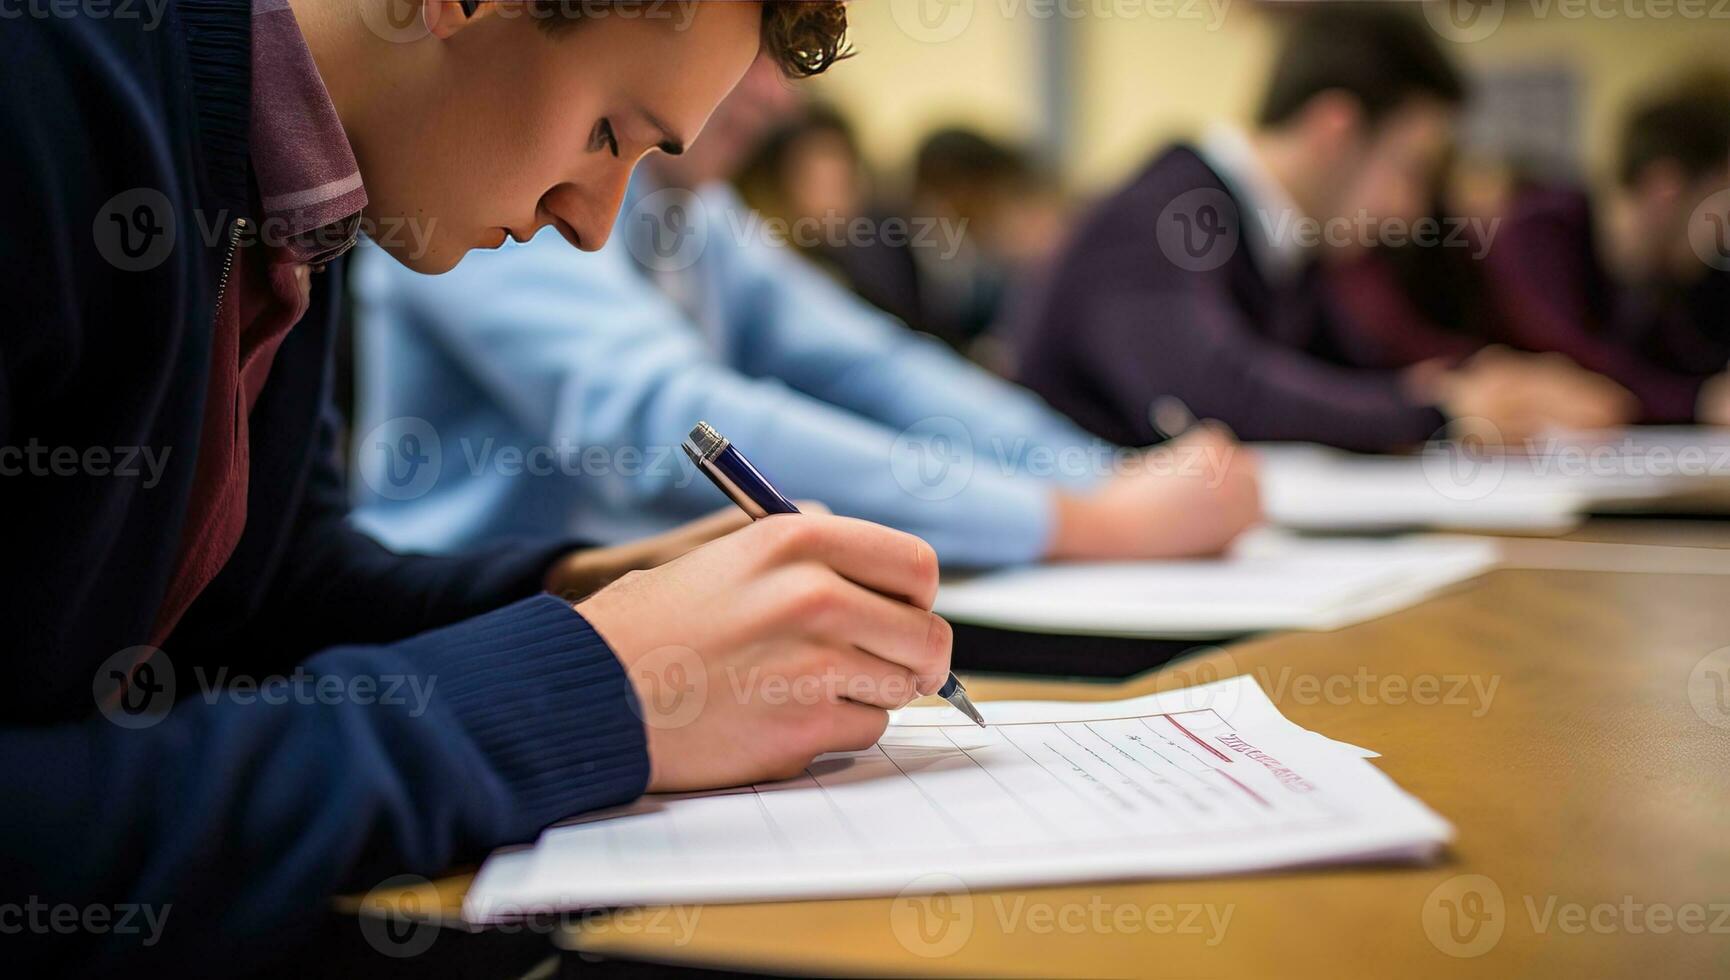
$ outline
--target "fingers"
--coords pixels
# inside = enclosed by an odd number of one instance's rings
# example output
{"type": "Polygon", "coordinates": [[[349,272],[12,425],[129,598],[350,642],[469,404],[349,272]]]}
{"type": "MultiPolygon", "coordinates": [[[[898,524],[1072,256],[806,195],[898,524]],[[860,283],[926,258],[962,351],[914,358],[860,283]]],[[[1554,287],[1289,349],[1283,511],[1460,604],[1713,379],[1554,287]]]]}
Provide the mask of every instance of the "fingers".
{"type": "Polygon", "coordinates": [[[827,712],[827,729],[826,746],[820,751],[858,751],[870,748],[881,738],[888,724],[888,713],[881,708],[850,702],[841,702],[827,712]]]}
{"type": "Polygon", "coordinates": [[[865,588],[927,610],[932,607],[938,586],[938,564],[934,550],[919,538],[864,521],[843,517],[803,515],[796,518],[776,516],[764,519],[753,529],[762,535],[771,560],[785,565],[814,560],[832,569],[841,576],[865,588]]]}
{"type": "Polygon", "coordinates": [[[785,569],[768,587],[786,597],[783,612],[789,627],[816,641],[841,649],[855,648],[928,681],[935,678],[939,687],[949,668],[952,632],[948,624],[932,612],[867,591],[814,563],[785,569]]]}
{"type": "Polygon", "coordinates": [[[924,694],[940,688],[942,682],[922,684],[914,672],[861,650],[841,650],[834,653],[832,664],[845,679],[837,692],[844,700],[890,710],[900,708],[924,694]]]}

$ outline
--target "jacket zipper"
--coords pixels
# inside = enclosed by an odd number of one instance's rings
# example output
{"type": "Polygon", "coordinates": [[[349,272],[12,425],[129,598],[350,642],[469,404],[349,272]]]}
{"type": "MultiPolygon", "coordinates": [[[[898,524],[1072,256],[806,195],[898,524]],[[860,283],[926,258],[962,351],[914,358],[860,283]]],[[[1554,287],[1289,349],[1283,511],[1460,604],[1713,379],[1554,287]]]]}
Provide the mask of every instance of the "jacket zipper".
{"type": "Polygon", "coordinates": [[[217,304],[213,312],[212,322],[214,327],[219,320],[226,300],[227,288],[231,273],[232,266],[240,235],[248,224],[246,218],[237,218],[231,225],[219,280],[217,304]]]}

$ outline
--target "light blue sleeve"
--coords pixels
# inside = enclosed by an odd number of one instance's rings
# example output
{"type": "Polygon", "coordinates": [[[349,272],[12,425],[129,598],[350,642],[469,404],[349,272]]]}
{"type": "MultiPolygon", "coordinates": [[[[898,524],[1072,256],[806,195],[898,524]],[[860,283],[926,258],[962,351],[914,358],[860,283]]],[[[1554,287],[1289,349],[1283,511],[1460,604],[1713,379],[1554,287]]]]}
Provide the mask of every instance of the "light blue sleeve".
{"type": "MultiPolygon", "coordinates": [[[[795,390],[776,379],[746,377],[718,361],[705,346],[697,327],[637,269],[623,246],[583,255],[549,232],[522,246],[468,256],[454,272],[438,277],[413,276],[412,288],[395,290],[397,303],[413,303],[410,313],[458,360],[520,428],[559,447],[603,460],[569,481],[540,481],[574,513],[582,511],[592,536],[608,541],[608,525],[641,532],[647,510],[666,526],[725,506],[724,497],[686,462],[678,448],[694,421],[708,420],[729,436],[791,497],[820,500],[836,511],[907,530],[926,539],[950,565],[979,566],[1032,561],[1044,554],[1052,529],[1050,486],[965,454],[942,432],[901,437],[898,431],[795,390]]],[[[888,348],[852,356],[898,357],[888,348]]]]}
{"type": "Polygon", "coordinates": [[[1083,431],[1028,390],[997,377],[935,339],[912,330],[852,294],[799,255],[759,234],[737,234],[754,226],[742,203],[730,189],[716,184],[701,192],[712,222],[736,233],[710,239],[720,274],[713,277],[724,296],[728,361],[750,375],[778,377],[808,395],[877,421],[894,430],[937,428],[964,434],[973,451],[998,468],[1031,473],[1078,488],[1097,483],[1111,448],[1083,431]]]}

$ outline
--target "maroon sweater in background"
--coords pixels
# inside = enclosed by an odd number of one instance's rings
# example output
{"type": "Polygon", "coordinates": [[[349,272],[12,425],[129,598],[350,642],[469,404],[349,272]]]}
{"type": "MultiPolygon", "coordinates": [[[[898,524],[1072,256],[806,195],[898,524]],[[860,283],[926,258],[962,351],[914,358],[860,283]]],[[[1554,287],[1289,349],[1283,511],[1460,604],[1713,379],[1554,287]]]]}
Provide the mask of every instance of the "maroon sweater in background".
{"type": "Polygon", "coordinates": [[[1479,288],[1485,290],[1484,318],[1471,337],[1439,327],[1412,304],[1389,264],[1373,252],[1328,270],[1328,289],[1339,319],[1341,345],[1353,363],[1397,368],[1432,359],[1458,361],[1490,342],[1529,352],[1558,352],[1628,388],[1642,404],[1642,423],[1692,422],[1701,384],[1730,363],[1730,275],[1713,269],[1689,287],[1638,291],[1615,286],[1599,261],[1588,198],[1576,189],[1538,188],[1521,192],[1501,222],[1480,268],[1479,288]]]}
{"type": "Polygon", "coordinates": [[[1685,287],[1633,290],[1612,284],[1597,253],[1591,209],[1586,195],[1576,190],[1546,188],[1524,192],[1516,200],[1488,256],[1487,271],[1493,301],[1500,310],[1505,343],[1524,350],[1562,352],[1586,368],[1620,382],[1641,401],[1645,423],[1692,422],[1701,384],[1730,364],[1730,274],[1706,266],[1704,277],[1685,287]]]}
{"type": "Polygon", "coordinates": [[[1424,442],[1446,423],[1439,410],[1410,400],[1398,371],[1356,368],[1343,360],[1320,281],[1312,270],[1282,289],[1272,285],[1253,254],[1265,222],[1257,215],[1237,215],[1242,208],[1213,169],[1194,150],[1181,146],[1168,150],[1086,219],[1040,290],[1006,314],[1017,378],[1098,436],[1131,446],[1161,440],[1148,415],[1160,397],[1177,396],[1196,416],[1224,421],[1246,440],[1309,440],[1355,450],[1384,451],[1424,442]],[[1216,216],[1202,213],[1209,203],[1224,206],[1239,235],[1216,238],[1217,254],[1184,256],[1184,233],[1196,233],[1216,216]]]}

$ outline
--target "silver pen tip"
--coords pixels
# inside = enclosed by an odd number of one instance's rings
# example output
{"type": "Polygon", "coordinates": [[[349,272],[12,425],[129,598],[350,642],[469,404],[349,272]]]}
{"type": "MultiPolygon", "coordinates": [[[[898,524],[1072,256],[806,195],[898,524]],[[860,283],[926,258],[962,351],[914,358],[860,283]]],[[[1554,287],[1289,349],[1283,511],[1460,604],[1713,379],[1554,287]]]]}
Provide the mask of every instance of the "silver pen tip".
{"type": "Polygon", "coordinates": [[[982,715],[964,690],[957,690],[947,699],[951,705],[966,715],[981,728],[987,727],[982,715]]]}

